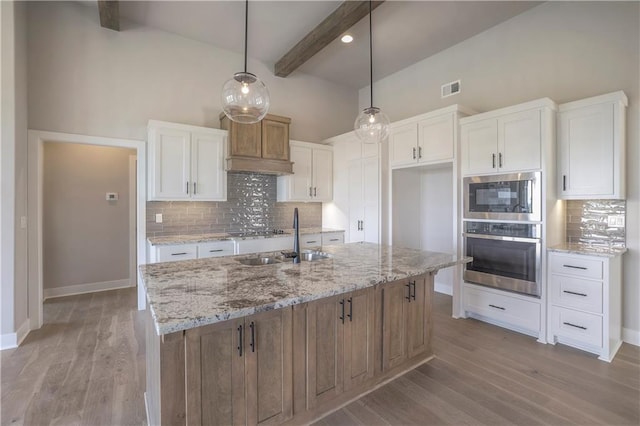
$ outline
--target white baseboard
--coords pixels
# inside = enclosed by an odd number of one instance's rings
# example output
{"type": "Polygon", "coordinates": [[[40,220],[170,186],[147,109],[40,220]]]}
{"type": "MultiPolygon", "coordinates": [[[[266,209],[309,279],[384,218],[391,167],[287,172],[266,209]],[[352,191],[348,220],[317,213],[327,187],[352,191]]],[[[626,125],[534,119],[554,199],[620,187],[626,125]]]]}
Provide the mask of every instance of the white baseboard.
{"type": "Polygon", "coordinates": [[[125,279],[92,283],[61,287],[56,288],[44,289],[43,295],[45,300],[52,298],[68,296],[101,291],[117,289],[121,288],[132,287],[130,278],[125,279]]]}
{"type": "Polygon", "coordinates": [[[12,333],[8,333],[0,335],[0,350],[10,349],[15,348],[21,343],[28,334],[30,330],[29,327],[29,319],[26,319],[16,332],[12,333]]]}
{"type": "Polygon", "coordinates": [[[434,289],[436,292],[446,294],[452,296],[453,292],[452,291],[452,286],[448,284],[436,281],[434,284],[434,289]]]}
{"type": "Polygon", "coordinates": [[[637,346],[640,346],[640,331],[627,328],[623,328],[622,333],[622,338],[624,342],[637,346]]]}

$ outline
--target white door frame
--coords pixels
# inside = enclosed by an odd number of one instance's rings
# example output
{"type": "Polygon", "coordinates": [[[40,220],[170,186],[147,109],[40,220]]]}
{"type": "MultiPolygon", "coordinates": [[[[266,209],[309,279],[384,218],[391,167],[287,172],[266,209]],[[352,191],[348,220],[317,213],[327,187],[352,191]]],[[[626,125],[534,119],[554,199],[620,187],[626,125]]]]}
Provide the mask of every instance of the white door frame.
{"type": "MultiPolygon", "coordinates": [[[[43,323],[43,264],[42,260],[43,246],[43,147],[45,142],[59,142],[128,148],[136,150],[137,164],[137,200],[136,204],[137,226],[137,265],[146,264],[146,145],[145,141],[112,138],[34,130],[28,130],[28,237],[29,265],[28,291],[30,330],[36,329],[41,327],[43,323]]],[[[138,274],[137,277],[138,309],[145,309],[145,291],[138,274]]]]}

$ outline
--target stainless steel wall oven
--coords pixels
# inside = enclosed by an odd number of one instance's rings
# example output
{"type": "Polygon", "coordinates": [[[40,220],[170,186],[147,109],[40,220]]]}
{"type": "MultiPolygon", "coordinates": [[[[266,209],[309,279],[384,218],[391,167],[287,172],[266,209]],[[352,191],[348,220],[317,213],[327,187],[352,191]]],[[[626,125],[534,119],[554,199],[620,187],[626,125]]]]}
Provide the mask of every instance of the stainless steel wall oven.
{"type": "Polygon", "coordinates": [[[464,244],[465,255],[473,257],[473,262],[467,264],[464,273],[464,281],[538,297],[541,295],[541,253],[540,224],[465,221],[464,244]]]}

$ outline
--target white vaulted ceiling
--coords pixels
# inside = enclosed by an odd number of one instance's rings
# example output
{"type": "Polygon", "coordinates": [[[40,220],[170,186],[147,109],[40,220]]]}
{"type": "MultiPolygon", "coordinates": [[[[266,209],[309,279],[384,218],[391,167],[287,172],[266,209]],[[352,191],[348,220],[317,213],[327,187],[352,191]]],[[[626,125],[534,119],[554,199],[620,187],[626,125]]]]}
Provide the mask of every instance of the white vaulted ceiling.
{"type": "MultiPolygon", "coordinates": [[[[398,1],[388,0],[373,11],[374,81],[382,78],[456,44],[541,3],[524,1],[449,1],[445,2],[423,1],[398,1]]],[[[121,31],[141,25],[173,33],[239,53],[243,52],[244,22],[244,1],[154,1],[150,2],[122,1],[120,5],[121,31]]],[[[335,1],[254,1],[249,2],[249,56],[271,67],[301,39],[342,3],[335,1]]],[[[337,39],[301,66],[296,72],[302,72],[357,89],[369,85],[368,58],[368,18],[359,21],[350,31],[356,40],[347,46],[337,39]]]]}

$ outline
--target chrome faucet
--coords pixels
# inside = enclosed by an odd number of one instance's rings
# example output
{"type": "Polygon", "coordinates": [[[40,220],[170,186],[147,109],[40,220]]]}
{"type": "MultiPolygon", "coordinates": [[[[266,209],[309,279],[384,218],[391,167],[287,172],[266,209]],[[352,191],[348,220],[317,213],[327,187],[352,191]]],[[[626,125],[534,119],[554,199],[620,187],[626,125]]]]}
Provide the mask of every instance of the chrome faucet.
{"type": "Polygon", "coordinates": [[[292,259],[294,264],[300,263],[300,256],[299,233],[299,224],[298,209],[297,206],[294,210],[294,220],[293,224],[294,232],[294,245],[293,250],[296,256],[292,259]]]}

